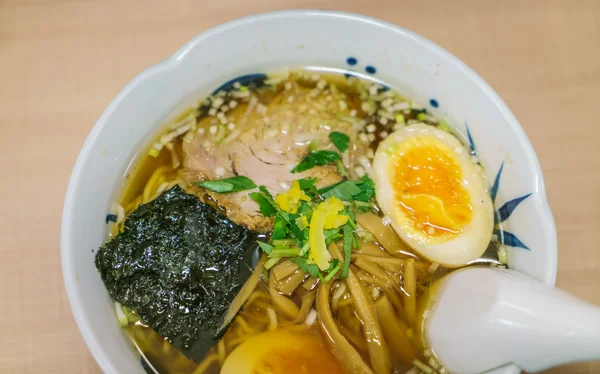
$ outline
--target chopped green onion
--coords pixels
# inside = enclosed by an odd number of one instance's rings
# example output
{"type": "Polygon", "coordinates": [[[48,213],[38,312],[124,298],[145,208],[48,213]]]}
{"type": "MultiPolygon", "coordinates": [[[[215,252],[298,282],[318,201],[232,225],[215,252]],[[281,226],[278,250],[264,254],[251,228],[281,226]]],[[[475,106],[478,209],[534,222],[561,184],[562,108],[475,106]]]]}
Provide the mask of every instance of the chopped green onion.
{"type": "Polygon", "coordinates": [[[273,240],[271,244],[274,246],[286,246],[297,245],[297,243],[298,243],[296,239],[275,239],[277,240],[273,240]]]}
{"type": "Polygon", "coordinates": [[[507,252],[505,247],[503,246],[501,246],[498,250],[498,256],[500,263],[505,264],[507,264],[507,252]]]}
{"type": "Polygon", "coordinates": [[[417,119],[421,121],[426,121],[428,119],[428,115],[427,114],[422,112],[417,115],[417,119]]]}
{"type": "Polygon", "coordinates": [[[267,270],[271,268],[278,263],[281,259],[281,257],[272,257],[274,258],[269,258],[264,264],[265,269],[267,269],[267,270]]]}
{"type": "Polygon", "coordinates": [[[291,257],[298,256],[299,254],[299,249],[289,248],[274,248],[269,255],[269,258],[280,257],[278,258],[285,257],[291,257]]]}
{"type": "Polygon", "coordinates": [[[342,263],[340,262],[335,266],[333,270],[329,272],[327,276],[324,278],[324,282],[327,282],[331,280],[339,271],[342,267],[342,263]]]}
{"type": "Polygon", "coordinates": [[[247,177],[241,175],[234,177],[221,179],[219,180],[213,180],[198,182],[196,184],[208,190],[213,191],[219,193],[229,193],[253,189],[257,187],[255,183],[247,177]]]}
{"type": "Polygon", "coordinates": [[[347,175],[345,167],[342,161],[338,159],[337,161],[336,159],[336,164],[338,171],[338,172],[341,177],[345,177],[347,175]]]}
{"type": "Polygon", "coordinates": [[[404,115],[400,114],[396,114],[395,117],[395,121],[398,123],[405,123],[405,119],[404,115]]]}
{"type": "Polygon", "coordinates": [[[300,256],[304,257],[308,252],[308,251],[310,248],[309,241],[306,241],[306,242],[301,249],[300,254],[300,256]]]}
{"type": "Polygon", "coordinates": [[[148,153],[151,156],[157,158],[160,153],[160,151],[153,147],[153,148],[150,149],[148,153]]]}
{"type": "Polygon", "coordinates": [[[129,322],[127,316],[124,312],[122,308],[120,303],[116,302],[115,301],[114,307],[115,305],[115,312],[120,325],[123,327],[127,326],[129,322]]]}

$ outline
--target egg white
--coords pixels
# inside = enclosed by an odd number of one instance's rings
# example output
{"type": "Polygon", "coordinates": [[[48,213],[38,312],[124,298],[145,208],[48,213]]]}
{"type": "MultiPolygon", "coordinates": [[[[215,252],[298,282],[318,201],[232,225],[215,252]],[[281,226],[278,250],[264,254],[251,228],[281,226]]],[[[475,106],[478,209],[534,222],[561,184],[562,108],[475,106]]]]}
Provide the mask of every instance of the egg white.
{"type": "Polygon", "coordinates": [[[391,134],[378,145],[373,164],[373,177],[376,189],[376,199],[384,214],[391,219],[391,225],[406,244],[431,261],[450,267],[457,267],[481,257],[488,245],[493,231],[494,221],[494,214],[493,205],[482,176],[482,168],[471,161],[471,153],[456,137],[449,133],[429,125],[421,124],[415,124],[403,128],[391,134]],[[453,150],[453,157],[459,166],[462,176],[462,185],[469,197],[472,208],[472,218],[470,222],[466,223],[458,234],[449,238],[434,238],[415,228],[410,217],[408,217],[396,201],[395,193],[390,175],[390,163],[397,148],[404,141],[414,137],[432,137],[448,146],[453,150]]]}

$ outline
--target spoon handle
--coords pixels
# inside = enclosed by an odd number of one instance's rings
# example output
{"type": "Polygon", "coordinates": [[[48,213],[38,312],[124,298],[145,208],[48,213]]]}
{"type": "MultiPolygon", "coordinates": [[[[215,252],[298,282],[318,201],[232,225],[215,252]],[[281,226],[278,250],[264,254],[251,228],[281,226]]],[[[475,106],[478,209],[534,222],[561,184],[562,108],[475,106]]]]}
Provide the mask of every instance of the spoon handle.
{"type": "Polygon", "coordinates": [[[440,288],[437,301],[432,309],[427,330],[427,337],[430,345],[441,361],[451,372],[478,373],[512,362],[528,372],[536,372],[555,366],[570,362],[600,359],[600,308],[517,272],[490,268],[475,268],[456,272],[450,275],[440,288]]]}

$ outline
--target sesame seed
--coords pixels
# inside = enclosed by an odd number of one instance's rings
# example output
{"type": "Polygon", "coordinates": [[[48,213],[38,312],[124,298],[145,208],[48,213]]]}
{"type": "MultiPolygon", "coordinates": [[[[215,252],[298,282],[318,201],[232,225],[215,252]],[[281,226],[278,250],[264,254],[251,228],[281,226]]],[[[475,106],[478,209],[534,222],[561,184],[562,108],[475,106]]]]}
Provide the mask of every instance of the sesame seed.
{"type": "Polygon", "coordinates": [[[386,126],[388,122],[388,118],[382,117],[381,118],[380,116],[379,121],[380,124],[385,126],[385,124],[386,126]]]}
{"type": "Polygon", "coordinates": [[[211,108],[208,112],[209,115],[211,116],[215,116],[217,112],[216,108],[211,108]]]}
{"type": "Polygon", "coordinates": [[[405,102],[400,102],[402,103],[397,103],[392,106],[395,111],[399,111],[404,110],[410,108],[410,107],[409,103],[405,102]]]}
{"type": "Polygon", "coordinates": [[[389,98],[387,99],[383,101],[382,101],[381,105],[385,108],[391,107],[391,106],[393,102],[393,100],[389,98]]]}
{"type": "Polygon", "coordinates": [[[211,145],[210,141],[206,140],[203,144],[203,147],[208,150],[209,148],[210,150],[211,145]]]}
{"type": "Polygon", "coordinates": [[[375,135],[372,133],[371,133],[367,135],[369,141],[371,142],[375,141],[375,135]]]}
{"type": "Polygon", "coordinates": [[[266,124],[268,125],[271,121],[270,117],[265,116],[264,119],[265,124],[266,124]]]}
{"type": "Polygon", "coordinates": [[[405,126],[404,123],[397,123],[393,126],[393,130],[396,131],[401,129],[405,126]]]}
{"type": "Polygon", "coordinates": [[[322,90],[327,86],[327,82],[326,81],[321,79],[321,80],[318,81],[317,85],[316,85],[318,89],[322,90]]]}
{"type": "Polygon", "coordinates": [[[229,107],[232,109],[236,108],[238,104],[239,103],[235,100],[231,100],[229,103],[229,107]]]}
{"type": "Polygon", "coordinates": [[[216,135],[217,130],[217,126],[214,125],[209,128],[209,133],[214,135],[215,133],[216,135]]]}
{"type": "Polygon", "coordinates": [[[256,111],[261,114],[265,114],[266,113],[268,109],[265,105],[262,104],[258,104],[256,107],[256,111]]]}
{"type": "Polygon", "coordinates": [[[340,109],[340,110],[344,110],[347,109],[347,103],[345,101],[341,100],[339,102],[338,100],[338,105],[340,109]]]}
{"type": "Polygon", "coordinates": [[[411,113],[411,110],[409,109],[404,109],[403,112],[406,116],[407,115],[411,113]]]}
{"type": "Polygon", "coordinates": [[[331,99],[333,99],[331,95],[330,95],[326,97],[326,101],[329,102],[333,100],[331,99]]]}
{"type": "Polygon", "coordinates": [[[197,133],[201,135],[205,133],[205,129],[203,128],[199,128],[197,131],[197,133]]]}
{"type": "Polygon", "coordinates": [[[287,81],[289,82],[286,82],[284,86],[285,90],[289,90],[293,88],[291,87],[293,87],[291,82],[287,81]]]}
{"type": "Polygon", "coordinates": [[[228,105],[223,105],[220,107],[220,111],[222,111],[224,113],[228,111],[229,109],[228,105]]]}
{"type": "Polygon", "coordinates": [[[389,135],[388,132],[384,131],[383,130],[380,134],[380,136],[383,140],[384,139],[389,135]]]}
{"type": "Polygon", "coordinates": [[[363,102],[361,105],[361,109],[365,112],[370,112],[371,110],[371,108],[368,102],[363,102]]]}
{"type": "Polygon", "coordinates": [[[312,80],[315,81],[319,81],[320,77],[320,75],[318,74],[313,74],[312,76],[312,80]]]}
{"type": "Polygon", "coordinates": [[[233,83],[233,87],[236,89],[240,89],[241,88],[241,84],[240,83],[236,81],[236,82],[233,83]]]}
{"type": "Polygon", "coordinates": [[[227,127],[230,131],[231,130],[235,129],[236,125],[235,127],[235,123],[232,122],[228,124],[227,127]]]}
{"type": "Polygon", "coordinates": [[[309,94],[309,96],[314,98],[318,96],[319,95],[319,91],[317,89],[313,89],[309,94]]]}
{"type": "Polygon", "coordinates": [[[294,101],[295,97],[292,95],[293,96],[289,96],[287,99],[288,103],[292,103],[294,101]]]}
{"type": "Polygon", "coordinates": [[[372,95],[376,95],[378,90],[378,89],[377,85],[371,85],[369,88],[369,94],[372,95]]]}
{"type": "Polygon", "coordinates": [[[357,115],[357,111],[354,109],[353,108],[350,112],[350,116],[353,117],[355,117],[357,115]]]}
{"type": "Polygon", "coordinates": [[[366,153],[367,157],[370,158],[374,158],[374,153],[373,149],[369,148],[366,153]]]}
{"type": "Polygon", "coordinates": [[[213,100],[212,105],[213,108],[218,108],[224,103],[224,99],[221,97],[217,97],[213,100]]]}
{"type": "Polygon", "coordinates": [[[410,104],[411,108],[418,110],[424,109],[423,108],[422,106],[415,102],[411,102],[410,104]]]}
{"type": "Polygon", "coordinates": [[[360,133],[358,136],[359,140],[360,140],[364,143],[367,143],[368,142],[368,138],[366,134],[364,133],[360,133]]]}
{"type": "Polygon", "coordinates": [[[372,133],[376,131],[376,126],[375,124],[371,124],[366,127],[367,132],[372,133]]]}
{"type": "Polygon", "coordinates": [[[309,112],[310,115],[316,115],[317,113],[318,112],[314,109],[310,109],[309,112]]]}

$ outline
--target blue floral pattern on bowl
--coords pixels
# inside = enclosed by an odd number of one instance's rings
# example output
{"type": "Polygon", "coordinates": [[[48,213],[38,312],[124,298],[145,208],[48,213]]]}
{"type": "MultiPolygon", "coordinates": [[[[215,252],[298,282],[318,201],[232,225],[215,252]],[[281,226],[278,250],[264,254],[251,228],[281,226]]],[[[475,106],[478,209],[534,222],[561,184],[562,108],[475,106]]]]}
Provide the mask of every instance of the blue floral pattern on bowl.
{"type": "MultiPolygon", "coordinates": [[[[500,242],[504,245],[530,250],[530,248],[525,244],[514,234],[502,228],[501,223],[505,222],[512,214],[519,205],[531,195],[531,193],[515,198],[507,202],[495,210],[495,225],[494,232],[498,237],[500,242]]],[[[496,199],[500,185],[500,182],[504,166],[504,162],[502,162],[497,173],[489,193],[495,208],[496,206],[496,199]]],[[[477,151],[471,132],[467,123],[465,123],[468,142],[471,149],[471,153],[475,156],[477,156],[477,151]]]]}

